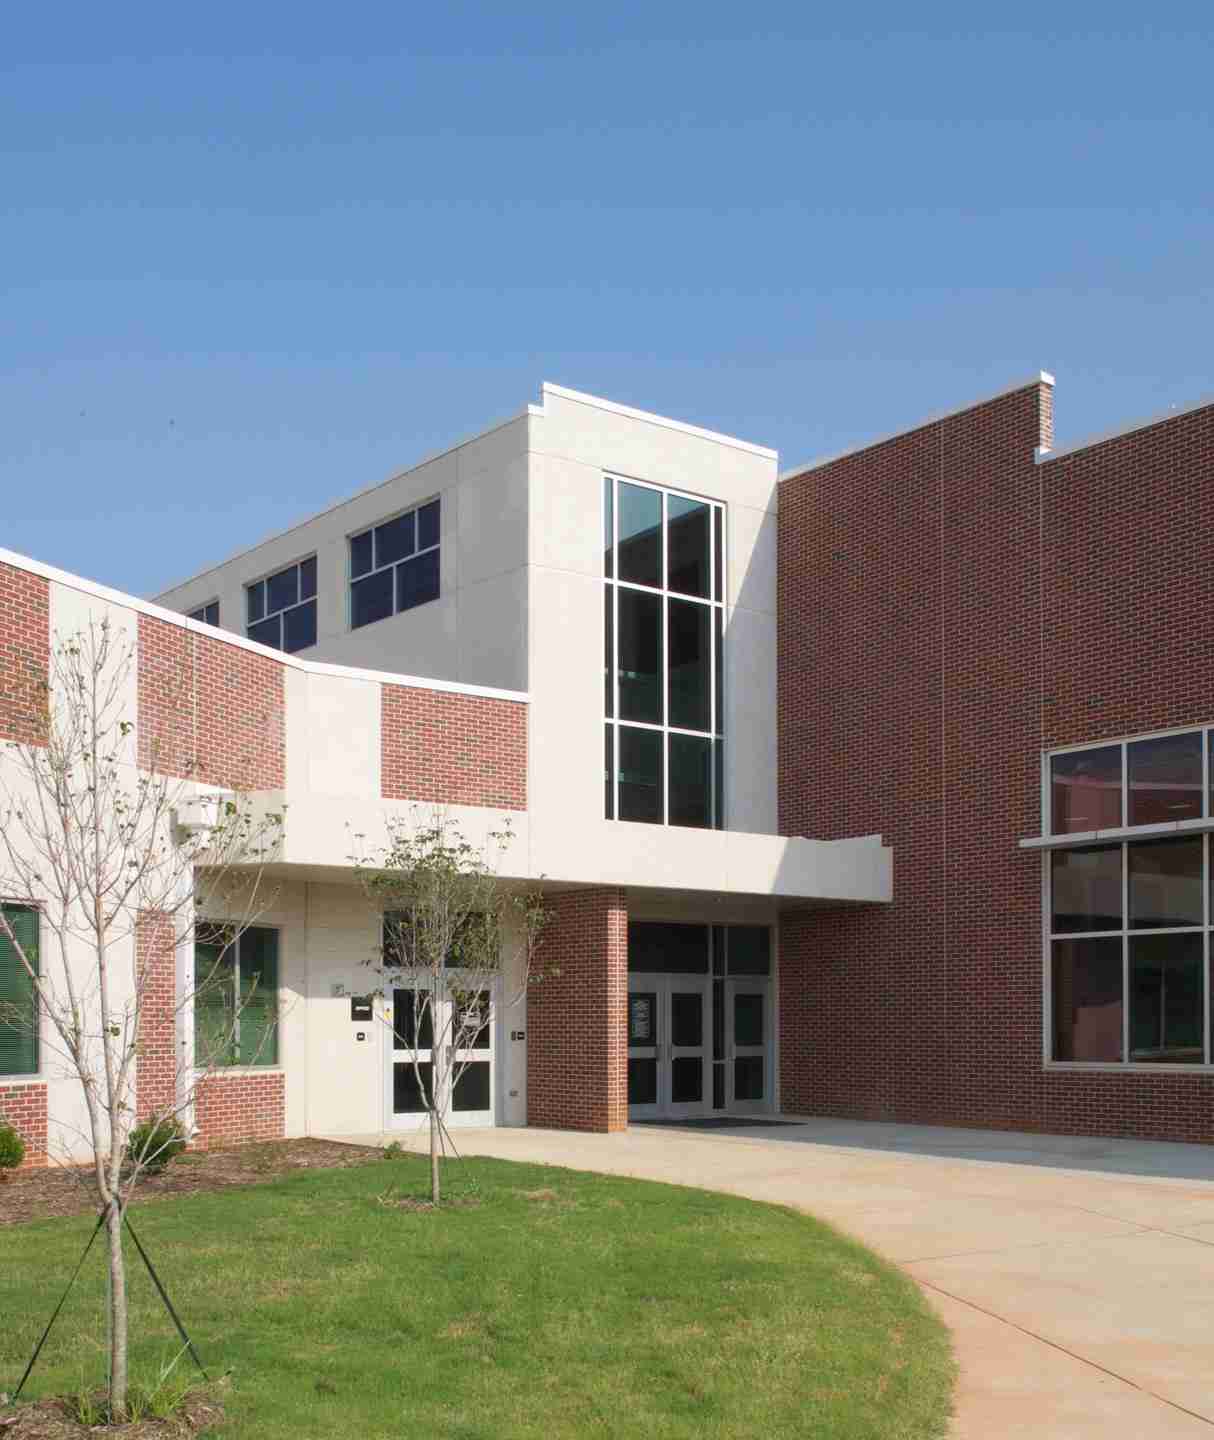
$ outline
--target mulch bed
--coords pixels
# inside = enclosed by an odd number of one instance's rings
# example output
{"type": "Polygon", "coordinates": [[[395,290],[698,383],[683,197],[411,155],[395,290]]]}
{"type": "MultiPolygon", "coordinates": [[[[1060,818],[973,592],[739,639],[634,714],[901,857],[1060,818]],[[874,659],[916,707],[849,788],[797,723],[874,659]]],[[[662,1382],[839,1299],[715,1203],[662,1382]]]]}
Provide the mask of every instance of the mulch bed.
{"type": "Polygon", "coordinates": [[[172,1416],[166,1419],[149,1418],[120,1426],[82,1424],[61,1400],[47,1399],[20,1405],[13,1409],[0,1409],[0,1440],[76,1440],[80,1437],[102,1435],[122,1436],[124,1440],[185,1440],[201,1431],[209,1430],[223,1418],[223,1408],[215,1394],[201,1389],[188,1395],[172,1416]]]}
{"type": "MultiPolygon", "coordinates": [[[[264,1183],[301,1169],[344,1168],[364,1163],[383,1154],[377,1148],[339,1144],[316,1139],[257,1142],[186,1153],[175,1159],[161,1175],[143,1175],[134,1191],[137,1203],[161,1197],[264,1183]]],[[[47,1218],[97,1213],[98,1206],[88,1170],[53,1165],[14,1173],[0,1187],[0,1226],[47,1218]]],[[[0,1440],[7,1440],[12,1431],[0,1429],[0,1440]]]]}

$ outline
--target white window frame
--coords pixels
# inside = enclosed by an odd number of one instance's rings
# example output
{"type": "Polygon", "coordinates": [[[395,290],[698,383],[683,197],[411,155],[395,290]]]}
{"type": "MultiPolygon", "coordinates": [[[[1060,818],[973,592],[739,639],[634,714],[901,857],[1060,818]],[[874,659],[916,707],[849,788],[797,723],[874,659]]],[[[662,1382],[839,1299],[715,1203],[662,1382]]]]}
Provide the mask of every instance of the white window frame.
{"type": "Polygon", "coordinates": [[[346,538],[346,627],[351,633],[411,611],[396,609],[397,587],[395,572],[398,566],[423,555],[436,551],[439,555],[439,594],[433,598],[439,601],[442,597],[441,561],[443,508],[441,492],[411,504],[347,533],[346,538]],[[411,513],[417,514],[433,502],[439,504],[439,539],[432,545],[418,548],[410,555],[383,565],[376,565],[374,532],[379,527],[411,513]],[[393,608],[391,614],[357,627],[353,626],[353,585],[388,570],[393,571],[393,608]],[[368,534],[372,537],[372,568],[357,576],[352,573],[352,549],[354,541],[368,534]]]}
{"type": "MultiPolygon", "coordinates": [[[[603,471],[603,479],[612,485],[611,535],[612,575],[603,575],[604,605],[612,605],[612,714],[603,716],[603,725],[612,729],[612,820],[619,821],[620,728],[643,729],[662,734],[662,824],[663,828],[724,830],[727,826],[725,767],[721,764],[718,795],[718,750],[726,741],[724,675],[717,675],[716,617],[720,614],[723,659],[727,626],[727,505],[721,500],[677,487],[665,486],[614,471],[603,471]],[[621,588],[661,598],[662,647],[662,710],[665,724],[621,719],[620,711],[618,654],[620,637],[618,596],[621,588]],[[709,612],[709,655],[710,663],[709,730],[703,731],[669,725],[668,600],[682,600],[704,606],[709,612]],[[662,497],[661,587],[653,587],[619,579],[619,487],[620,483],[655,492],[662,497]],[[668,589],[668,496],[708,505],[711,517],[709,539],[709,597],[692,596],[668,589]],[[710,739],[710,805],[714,822],[707,827],[672,826],[669,817],[670,764],[668,738],[671,734],[710,739]],[[717,528],[720,532],[721,576],[717,576],[717,528]],[[716,726],[719,707],[723,725],[716,726]]],[[[605,534],[604,494],[601,486],[599,535],[605,534]]]]}
{"type": "Polygon", "coordinates": [[[1214,841],[1214,806],[1211,802],[1210,749],[1214,724],[1184,725],[1054,748],[1041,753],[1040,788],[1043,836],[1064,843],[1066,849],[1117,845],[1121,858],[1122,910],[1120,930],[1057,934],[1052,929],[1051,867],[1054,850],[1064,845],[1043,846],[1041,853],[1042,996],[1042,1064],[1050,1072],[1128,1073],[1161,1076],[1178,1073],[1214,1074],[1214,1046],[1211,1035],[1211,926],[1214,922],[1210,864],[1214,841]],[[1134,935],[1202,934],[1203,1014],[1204,1062],[1159,1063],[1130,1060],[1130,941],[1134,935]],[[1115,937],[1120,936],[1122,946],[1122,1062],[1061,1061],[1053,1058],[1053,941],[1115,937]],[[1196,837],[1202,840],[1202,923],[1197,925],[1134,930],[1130,929],[1128,846],[1142,840],[1196,837]],[[1125,825],[1129,813],[1128,747],[1137,742],[1197,733],[1202,736],[1202,817],[1162,824],[1125,825]],[[1055,757],[1114,747],[1121,749],[1121,826],[1103,831],[1078,833],[1053,830],[1052,763],[1055,757]]]}

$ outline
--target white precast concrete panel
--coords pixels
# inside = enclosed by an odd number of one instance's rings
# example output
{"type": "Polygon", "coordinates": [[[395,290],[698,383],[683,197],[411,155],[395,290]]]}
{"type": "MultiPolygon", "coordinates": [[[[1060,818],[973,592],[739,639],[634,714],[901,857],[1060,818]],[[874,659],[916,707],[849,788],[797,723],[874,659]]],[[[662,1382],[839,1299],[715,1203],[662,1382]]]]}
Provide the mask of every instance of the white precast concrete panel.
{"type": "Polygon", "coordinates": [[[527,684],[528,623],[530,595],[526,568],[521,567],[500,575],[463,586],[459,593],[458,635],[459,639],[458,678],[461,682],[519,691],[527,684]]]}
{"type": "Polygon", "coordinates": [[[738,607],[728,610],[726,621],[725,745],[727,825],[730,830],[774,835],[778,831],[776,671],[776,617],[738,607]]]}
{"type": "Polygon", "coordinates": [[[774,616],[777,608],[777,520],[774,513],[732,503],[729,507],[727,524],[728,540],[727,558],[728,604],[774,616]]]}
{"type": "Polygon", "coordinates": [[[285,669],[287,773],[300,778],[312,793],[340,796],[379,797],[380,791],[381,745],[381,686],[373,681],[310,673],[285,669]]]}

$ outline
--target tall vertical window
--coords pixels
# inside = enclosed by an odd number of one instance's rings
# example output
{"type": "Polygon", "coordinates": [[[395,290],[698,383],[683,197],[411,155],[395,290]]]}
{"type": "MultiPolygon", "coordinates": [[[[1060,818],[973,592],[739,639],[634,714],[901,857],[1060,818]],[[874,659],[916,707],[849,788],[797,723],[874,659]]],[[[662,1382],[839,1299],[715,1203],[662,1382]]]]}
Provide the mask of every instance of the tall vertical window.
{"type": "Polygon", "coordinates": [[[1047,905],[1049,1056],[1054,1062],[1149,1065],[1209,1065],[1214,1062],[1210,991],[1214,913],[1214,838],[1205,830],[1214,820],[1209,770],[1214,744],[1213,729],[1142,737],[1057,753],[1048,758],[1050,835],[1060,837],[1100,831],[1124,833],[1094,837],[1104,842],[1055,847],[1048,855],[1049,891],[1047,905]]]}
{"type": "Polygon", "coordinates": [[[317,559],[313,556],[246,586],[247,616],[247,637],[260,643],[292,653],[315,645],[317,637],[317,559]]]}
{"type": "Polygon", "coordinates": [[[608,819],[720,829],[724,822],[723,767],[724,506],[666,489],[608,476],[604,480],[605,666],[605,812],[608,819]]]}
{"type": "Polygon", "coordinates": [[[350,628],[357,628],[440,598],[440,501],[436,499],[350,537],[350,628]]]}
{"type": "Polygon", "coordinates": [[[195,1037],[197,1062],[200,1066],[275,1066],[278,1062],[278,933],[275,929],[250,925],[233,941],[218,926],[212,935],[201,935],[195,947],[195,1037]]]}
{"type": "Polygon", "coordinates": [[[35,1074],[39,1067],[36,991],[28,970],[19,957],[18,946],[37,973],[38,969],[39,911],[31,906],[3,905],[4,915],[16,938],[16,947],[5,932],[0,931],[0,1076],[35,1074]]]}

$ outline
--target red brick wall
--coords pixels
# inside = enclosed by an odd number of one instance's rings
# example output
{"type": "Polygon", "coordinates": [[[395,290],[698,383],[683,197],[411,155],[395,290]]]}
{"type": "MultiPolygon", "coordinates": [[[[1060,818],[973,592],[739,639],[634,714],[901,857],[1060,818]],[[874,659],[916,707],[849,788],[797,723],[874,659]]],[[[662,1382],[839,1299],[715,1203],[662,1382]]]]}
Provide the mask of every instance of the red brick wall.
{"type": "Polygon", "coordinates": [[[0,1082],[0,1120],[14,1128],[22,1136],[26,1149],[21,1168],[43,1167],[47,1162],[48,1122],[47,1091],[45,1083],[0,1082]]]}
{"type": "Polygon", "coordinates": [[[1203,643],[1200,621],[1214,599],[1214,567],[1204,553],[1214,502],[1214,407],[1038,466],[1033,448],[1052,436],[1051,392],[1035,385],[806,473],[781,484],[779,536],[779,689],[781,830],[827,838],[880,831],[894,848],[895,901],[891,908],[809,911],[784,916],[781,929],[781,1086],[785,1109],[846,1116],[1214,1141],[1214,1076],[1043,1072],[1042,1065],[1041,860],[1016,850],[1017,838],[1040,831],[1039,753],[1048,746],[1214,719],[1214,656],[1203,643]]]}
{"type": "Polygon", "coordinates": [[[381,792],[384,798],[485,806],[523,811],[527,803],[527,705],[522,702],[385,684],[381,689],[381,792]]]}
{"type": "Polygon", "coordinates": [[[226,642],[221,636],[200,635],[180,626],[139,614],[138,691],[139,760],[142,767],[154,764],[161,772],[244,791],[281,788],[285,782],[284,666],[281,662],[226,642]]]}
{"type": "Polygon", "coordinates": [[[613,888],[562,893],[550,902],[552,914],[537,956],[537,971],[544,977],[529,990],[527,1013],[527,1100],[528,1124],[608,1133],[627,1128],[627,915],[622,892],[613,888]]]}
{"type": "Polygon", "coordinates": [[[136,1112],[139,1120],[172,1112],[177,1102],[176,990],[175,938],[172,923],[162,912],[141,913],[136,926],[136,969],[141,996],[136,1071],[136,1112]]]}
{"type": "Polygon", "coordinates": [[[285,1133],[285,1076],[280,1072],[242,1072],[237,1074],[211,1074],[200,1080],[196,1094],[195,1119],[199,1133],[196,1142],[203,1147],[244,1141],[281,1139],[285,1133]]]}
{"type": "Polygon", "coordinates": [[[0,562],[0,740],[39,744],[45,740],[45,688],[49,659],[49,584],[45,579],[0,562]]]}

